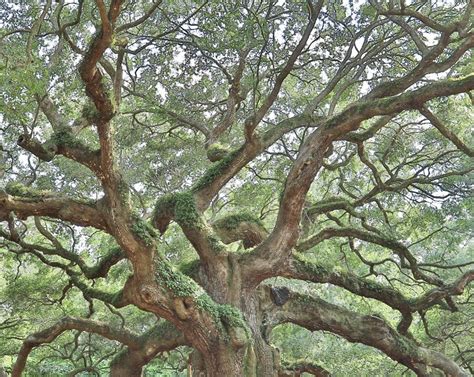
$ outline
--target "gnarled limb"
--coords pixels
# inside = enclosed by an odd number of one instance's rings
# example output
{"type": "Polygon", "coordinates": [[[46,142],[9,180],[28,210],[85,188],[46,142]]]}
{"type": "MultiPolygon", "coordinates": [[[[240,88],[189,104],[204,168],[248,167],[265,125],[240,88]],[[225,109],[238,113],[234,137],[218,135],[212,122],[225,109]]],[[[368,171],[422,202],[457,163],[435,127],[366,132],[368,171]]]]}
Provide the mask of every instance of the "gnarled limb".
{"type": "Polygon", "coordinates": [[[327,370],[320,366],[315,363],[303,361],[300,362],[298,361],[288,365],[284,365],[284,368],[280,369],[278,373],[278,377],[300,377],[304,373],[306,373],[318,377],[330,377],[331,375],[327,370]]]}
{"type": "Polygon", "coordinates": [[[106,50],[111,45],[115,22],[120,13],[121,4],[121,0],[113,0],[108,10],[102,0],[97,0],[96,3],[99,11],[101,22],[101,29],[91,44],[80,66],[79,70],[82,79],[86,87],[86,93],[91,98],[94,103],[99,115],[98,119],[102,124],[106,124],[112,118],[115,113],[114,105],[106,90],[102,81],[103,77],[100,71],[96,66],[106,50]]]}
{"type": "Polygon", "coordinates": [[[306,194],[313,180],[320,168],[326,151],[334,140],[347,133],[355,130],[360,127],[361,122],[379,115],[388,115],[419,107],[426,102],[434,98],[462,93],[474,89],[474,73],[463,78],[439,81],[397,96],[360,102],[351,105],[341,112],[325,121],[307,140],[301,149],[298,157],[289,173],[281,202],[275,227],[266,240],[256,248],[254,252],[245,256],[246,273],[248,283],[256,285],[262,280],[275,274],[277,266],[281,265],[297,242],[301,216],[306,194]]]}
{"type": "MultiPolygon", "coordinates": [[[[1,213],[15,212],[18,217],[22,219],[33,216],[45,216],[60,219],[81,226],[91,226],[102,230],[109,231],[108,226],[102,213],[98,208],[97,203],[89,203],[64,197],[51,193],[44,193],[24,190],[23,186],[19,185],[11,185],[6,189],[14,195],[0,191],[0,197],[1,213]]],[[[5,217],[0,220],[6,220],[5,217]]]]}
{"type": "Polygon", "coordinates": [[[111,375],[119,377],[126,377],[141,376],[142,368],[159,353],[170,351],[180,346],[188,344],[182,333],[176,330],[176,328],[166,321],[161,321],[156,326],[139,337],[139,347],[133,347],[129,346],[112,360],[111,365],[111,375]]]}
{"type": "Polygon", "coordinates": [[[413,313],[427,310],[435,305],[439,305],[443,308],[455,311],[455,307],[445,305],[442,301],[452,296],[461,295],[466,287],[474,278],[474,271],[470,270],[461,275],[457,280],[450,284],[446,284],[441,287],[437,287],[430,290],[418,297],[414,298],[408,298],[396,289],[389,287],[371,280],[369,280],[347,272],[334,271],[324,266],[317,263],[308,261],[298,254],[294,254],[287,266],[280,275],[289,278],[309,281],[317,283],[329,283],[345,289],[357,295],[374,299],[384,303],[392,308],[397,310],[402,314],[403,318],[398,331],[405,333],[408,329],[411,323],[413,313]]]}
{"type": "Polygon", "coordinates": [[[455,362],[438,352],[420,346],[410,339],[400,334],[386,323],[382,318],[373,315],[363,316],[339,306],[331,304],[316,297],[297,293],[292,291],[288,291],[288,297],[283,305],[275,305],[270,315],[272,326],[283,323],[293,323],[313,331],[328,331],[336,334],[351,342],[360,343],[379,349],[393,359],[405,365],[420,376],[430,376],[429,368],[436,368],[441,370],[447,375],[458,377],[467,377],[468,373],[458,366],[455,362]]]}
{"type": "Polygon", "coordinates": [[[56,339],[59,335],[68,330],[75,330],[84,331],[97,334],[111,340],[114,340],[133,348],[140,348],[140,338],[134,334],[125,329],[116,329],[105,323],[87,319],[71,317],[65,317],[52,326],[48,328],[30,335],[24,341],[12,370],[12,377],[20,377],[25,367],[27,359],[30,353],[34,348],[46,343],[50,343],[56,339]]]}

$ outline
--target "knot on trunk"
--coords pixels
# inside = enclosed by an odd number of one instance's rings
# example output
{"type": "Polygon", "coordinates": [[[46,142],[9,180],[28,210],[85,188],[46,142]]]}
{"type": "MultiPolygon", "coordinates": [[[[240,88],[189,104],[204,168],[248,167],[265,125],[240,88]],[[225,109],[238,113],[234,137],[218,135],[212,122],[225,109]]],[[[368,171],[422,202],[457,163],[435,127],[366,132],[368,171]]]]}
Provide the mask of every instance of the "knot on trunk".
{"type": "Polygon", "coordinates": [[[231,340],[232,346],[236,349],[242,348],[245,344],[246,345],[249,339],[248,335],[245,329],[241,327],[231,327],[228,332],[231,340]]]}
{"type": "Polygon", "coordinates": [[[192,299],[189,297],[183,297],[185,298],[179,297],[181,298],[175,298],[173,302],[174,305],[174,309],[179,319],[184,320],[185,320],[189,319],[193,311],[192,299]]]}
{"type": "Polygon", "coordinates": [[[151,286],[146,285],[142,287],[141,287],[139,292],[140,296],[143,300],[145,303],[150,304],[156,303],[158,294],[157,289],[151,286]]]}

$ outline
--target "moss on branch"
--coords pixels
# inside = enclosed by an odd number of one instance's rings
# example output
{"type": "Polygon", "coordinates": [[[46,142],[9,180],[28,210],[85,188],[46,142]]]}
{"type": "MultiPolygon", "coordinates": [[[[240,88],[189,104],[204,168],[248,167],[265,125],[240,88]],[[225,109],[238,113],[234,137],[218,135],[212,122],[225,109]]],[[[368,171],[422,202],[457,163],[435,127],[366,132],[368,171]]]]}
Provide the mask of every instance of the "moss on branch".
{"type": "Polygon", "coordinates": [[[237,149],[236,151],[230,152],[223,158],[218,162],[214,163],[204,174],[196,183],[192,188],[192,191],[195,192],[199,191],[205,188],[211,184],[230,166],[231,166],[236,156],[240,153],[241,149],[237,149]]]}
{"type": "MultiPolygon", "coordinates": [[[[233,328],[243,328],[247,338],[250,331],[245,321],[241,312],[236,308],[230,305],[216,304],[210,297],[196,282],[181,272],[176,270],[166,263],[161,263],[156,267],[158,283],[163,285],[172,292],[177,297],[193,297],[197,309],[205,311],[212,317],[215,322],[217,327],[228,331],[233,328]]],[[[195,261],[191,262],[195,266],[199,264],[195,261]]]]}
{"type": "Polygon", "coordinates": [[[234,307],[230,305],[224,304],[217,304],[205,293],[196,298],[196,303],[197,307],[207,312],[211,315],[218,326],[222,328],[223,325],[225,329],[236,328],[242,328],[247,335],[251,333],[246,322],[243,317],[241,311],[234,307]]]}
{"type": "Polygon", "coordinates": [[[173,292],[176,297],[194,297],[203,290],[196,282],[181,272],[174,269],[166,263],[162,262],[157,265],[156,271],[158,283],[162,283],[166,288],[173,292]]]}
{"type": "Polygon", "coordinates": [[[151,224],[141,219],[137,216],[133,216],[133,223],[131,227],[134,234],[138,237],[148,246],[152,246],[155,242],[158,235],[156,231],[151,224]]]}
{"type": "Polygon", "coordinates": [[[263,227],[263,223],[259,219],[252,215],[243,211],[242,213],[229,215],[214,222],[213,225],[216,227],[221,228],[227,230],[235,230],[240,224],[244,222],[253,223],[263,227]]]}
{"type": "Polygon", "coordinates": [[[219,161],[225,158],[230,151],[231,150],[227,147],[219,143],[214,143],[209,146],[209,147],[206,152],[207,152],[207,156],[210,161],[214,162],[219,161]]]}
{"type": "Polygon", "coordinates": [[[17,182],[9,182],[5,188],[6,193],[10,195],[24,198],[37,199],[43,198],[51,194],[50,192],[42,190],[37,190],[17,182]]]}
{"type": "Polygon", "coordinates": [[[85,144],[74,135],[69,127],[62,127],[56,130],[51,137],[50,141],[59,147],[64,147],[75,148],[83,150],[87,152],[93,153],[94,151],[92,148],[85,144]]]}
{"type": "Polygon", "coordinates": [[[160,216],[171,217],[181,226],[191,228],[201,228],[203,225],[199,214],[196,207],[195,200],[192,193],[186,190],[185,192],[173,194],[167,194],[158,200],[155,206],[153,218],[154,223],[159,223],[160,216]]]}

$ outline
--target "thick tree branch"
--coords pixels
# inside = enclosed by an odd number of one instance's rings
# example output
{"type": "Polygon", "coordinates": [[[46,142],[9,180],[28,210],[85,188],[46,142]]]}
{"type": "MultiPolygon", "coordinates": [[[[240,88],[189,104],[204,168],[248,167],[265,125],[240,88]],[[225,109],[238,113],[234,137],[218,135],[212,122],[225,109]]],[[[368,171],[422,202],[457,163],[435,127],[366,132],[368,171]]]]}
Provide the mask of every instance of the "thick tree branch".
{"type": "Polygon", "coordinates": [[[297,361],[288,365],[284,365],[284,369],[281,369],[278,374],[278,377],[301,377],[303,373],[306,373],[318,377],[330,377],[331,375],[327,370],[320,366],[314,363],[305,361],[297,361]]]}
{"type": "Polygon", "coordinates": [[[170,351],[182,345],[188,345],[188,342],[180,331],[179,331],[167,321],[161,321],[157,325],[143,335],[139,337],[140,347],[129,347],[117,355],[111,362],[111,375],[116,376],[125,376],[129,377],[136,376],[140,376],[142,368],[159,353],[170,351]]]}
{"type": "Polygon", "coordinates": [[[30,353],[34,348],[46,343],[50,343],[56,339],[59,335],[68,330],[75,330],[84,331],[100,335],[108,339],[117,341],[130,347],[136,349],[140,347],[140,338],[125,329],[115,329],[105,323],[88,319],[69,317],[65,317],[52,326],[46,329],[30,335],[24,341],[12,370],[12,377],[20,377],[26,365],[27,359],[30,353]]]}
{"type": "Polygon", "coordinates": [[[102,24],[101,29],[92,42],[80,66],[79,71],[86,87],[86,93],[93,101],[99,114],[100,121],[105,124],[112,118],[115,112],[114,106],[103,83],[103,77],[100,71],[97,67],[97,64],[102,57],[107,48],[111,45],[115,22],[120,12],[121,0],[112,0],[109,11],[108,12],[105,5],[102,0],[97,0],[96,3],[99,10],[100,17],[102,24]]]}
{"type": "Polygon", "coordinates": [[[467,271],[454,282],[430,290],[418,297],[412,298],[407,297],[397,290],[374,281],[366,279],[350,273],[331,270],[327,267],[307,260],[299,254],[294,254],[287,266],[280,275],[289,278],[309,281],[317,283],[329,283],[345,289],[357,295],[374,299],[384,303],[394,309],[398,310],[406,320],[405,321],[408,326],[411,324],[411,317],[412,313],[426,310],[435,305],[439,305],[443,308],[453,310],[453,309],[442,302],[448,297],[463,294],[465,288],[474,278],[474,271],[467,271]]]}
{"type": "Polygon", "coordinates": [[[419,107],[433,98],[461,93],[474,89],[474,73],[463,78],[444,80],[424,86],[419,89],[396,96],[380,99],[362,101],[351,105],[340,113],[328,119],[307,139],[289,173],[281,202],[275,227],[266,240],[255,249],[253,253],[246,255],[244,263],[249,284],[257,284],[264,279],[271,276],[283,262],[296,244],[299,234],[299,225],[306,194],[314,178],[321,167],[325,153],[333,141],[348,133],[360,127],[361,122],[375,116],[396,114],[403,111],[419,107]]]}
{"type": "Polygon", "coordinates": [[[101,165],[102,173],[100,177],[104,182],[108,182],[108,186],[112,186],[111,182],[116,181],[116,177],[114,176],[113,145],[110,125],[110,121],[116,112],[116,103],[112,100],[111,95],[106,88],[103,76],[97,65],[104,53],[110,46],[112,42],[115,22],[119,15],[121,4],[121,0],[112,0],[108,12],[103,0],[96,0],[97,7],[99,11],[101,22],[101,29],[91,43],[88,50],[83,59],[79,68],[80,75],[85,85],[86,93],[92,100],[97,110],[96,123],[98,129],[101,154],[101,165]]]}
{"type": "MultiPolygon", "coordinates": [[[[33,216],[45,216],[59,219],[81,226],[91,226],[105,231],[109,230],[102,212],[97,207],[97,203],[88,203],[84,201],[75,200],[50,193],[32,192],[23,192],[24,188],[20,185],[7,187],[7,192],[0,190],[0,205],[2,213],[15,212],[18,217],[22,219],[33,216]]],[[[5,217],[0,220],[6,220],[5,217]]]]}
{"type": "Polygon", "coordinates": [[[468,373],[461,368],[454,362],[439,352],[433,351],[418,345],[412,340],[400,334],[386,323],[382,318],[373,315],[363,316],[336,305],[331,304],[316,297],[297,293],[289,290],[287,300],[282,304],[275,304],[269,318],[273,326],[282,323],[293,323],[313,331],[328,331],[336,334],[351,342],[364,344],[379,349],[390,357],[411,369],[420,376],[429,376],[428,367],[433,367],[441,370],[447,375],[459,377],[467,377],[468,373]]]}

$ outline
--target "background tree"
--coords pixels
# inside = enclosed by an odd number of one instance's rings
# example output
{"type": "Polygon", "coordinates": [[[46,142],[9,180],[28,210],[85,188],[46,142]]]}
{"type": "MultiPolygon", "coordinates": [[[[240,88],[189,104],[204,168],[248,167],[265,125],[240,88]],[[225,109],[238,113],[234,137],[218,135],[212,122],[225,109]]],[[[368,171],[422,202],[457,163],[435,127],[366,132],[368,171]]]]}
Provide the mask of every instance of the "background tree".
{"type": "Polygon", "coordinates": [[[319,376],[362,373],[466,376],[473,372],[473,307],[468,285],[474,278],[469,218],[472,163],[472,121],[473,59],[472,1],[435,2],[277,1],[71,1],[1,3],[1,104],[0,250],[2,272],[0,317],[3,363],[13,376],[47,374],[136,376],[147,371],[150,375],[285,376],[307,373],[319,376]]]}

